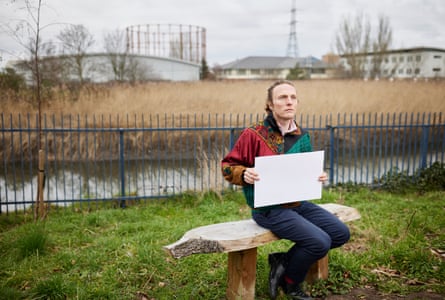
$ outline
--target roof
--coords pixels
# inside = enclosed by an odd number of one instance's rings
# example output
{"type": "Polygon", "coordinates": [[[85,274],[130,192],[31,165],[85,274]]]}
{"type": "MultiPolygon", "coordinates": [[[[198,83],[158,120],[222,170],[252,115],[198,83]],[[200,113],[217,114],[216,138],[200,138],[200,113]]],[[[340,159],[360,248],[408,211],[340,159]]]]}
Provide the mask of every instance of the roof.
{"type": "MultiPolygon", "coordinates": [[[[355,53],[355,55],[361,56],[379,54],[390,54],[407,53],[428,52],[445,52],[445,49],[430,47],[415,47],[413,48],[393,49],[381,52],[375,52],[359,53],[355,53]]],[[[345,57],[351,55],[349,54],[342,54],[341,57],[345,57]]]]}
{"type": "Polygon", "coordinates": [[[298,62],[300,67],[305,68],[322,68],[327,67],[327,64],[316,58],[312,56],[296,58],[292,57],[265,56],[264,56],[249,56],[242,59],[239,59],[221,66],[222,69],[293,69],[298,62]]]}

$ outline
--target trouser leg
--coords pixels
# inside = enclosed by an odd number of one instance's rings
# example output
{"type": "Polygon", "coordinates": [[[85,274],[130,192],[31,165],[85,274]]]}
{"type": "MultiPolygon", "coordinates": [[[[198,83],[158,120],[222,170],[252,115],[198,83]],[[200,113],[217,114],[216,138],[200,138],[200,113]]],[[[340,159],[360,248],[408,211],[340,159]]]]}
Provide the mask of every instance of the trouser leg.
{"type": "Polygon", "coordinates": [[[311,265],[319,259],[326,255],[329,249],[343,245],[349,238],[349,230],[338,218],[322,208],[310,202],[302,202],[301,206],[290,209],[282,208],[274,209],[266,213],[253,214],[254,220],[261,226],[269,229],[280,238],[290,240],[296,243],[287,251],[287,265],[285,275],[291,279],[297,284],[303,281],[311,265]]]}

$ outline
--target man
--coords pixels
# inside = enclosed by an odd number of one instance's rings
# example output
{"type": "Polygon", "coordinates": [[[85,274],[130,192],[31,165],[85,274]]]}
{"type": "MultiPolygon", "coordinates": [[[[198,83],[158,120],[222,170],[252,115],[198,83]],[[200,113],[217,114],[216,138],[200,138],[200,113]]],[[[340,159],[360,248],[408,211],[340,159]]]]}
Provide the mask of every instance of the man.
{"type": "MultiPolygon", "coordinates": [[[[311,265],[319,259],[325,256],[330,249],[341,246],[348,241],[350,236],[349,229],[335,216],[313,203],[296,199],[294,203],[280,204],[258,208],[254,208],[254,183],[259,180],[261,175],[256,172],[254,164],[256,156],[277,155],[312,151],[312,147],[309,134],[296,124],[295,119],[298,103],[297,93],[292,81],[276,81],[268,90],[265,109],[268,116],[262,121],[247,128],[243,131],[232,149],[222,160],[222,171],[225,179],[234,184],[242,186],[246,201],[252,210],[252,218],[261,226],[270,230],[281,239],[287,239],[295,243],[286,253],[271,253],[268,258],[270,266],[269,279],[269,289],[271,298],[276,299],[279,286],[284,290],[289,299],[313,299],[300,288],[311,265]]],[[[322,182],[327,181],[327,175],[324,171],[317,179],[322,182]]],[[[294,191],[297,196],[299,191],[294,191]]]]}

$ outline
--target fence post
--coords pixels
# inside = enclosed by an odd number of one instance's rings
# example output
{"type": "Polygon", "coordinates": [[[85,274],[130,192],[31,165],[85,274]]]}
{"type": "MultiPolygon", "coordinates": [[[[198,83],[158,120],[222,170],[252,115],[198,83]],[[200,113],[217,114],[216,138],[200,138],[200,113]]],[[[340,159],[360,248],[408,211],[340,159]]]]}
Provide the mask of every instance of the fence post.
{"type": "Polygon", "coordinates": [[[236,129],[232,128],[230,130],[229,140],[230,148],[229,150],[233,149],[233,147],[235,143],[234,136],[235,136],[234,132],[235,130],[236,129]]]}
{"type": "MultiPolygon", "coordinates": [[[[119,175],[121,186],[120,198],[125,197],[125,171],[124,150],[124,129],[120,127],[119,134],[119,175]]],[[[126,207],[125,199],[120,200],[120,205],[121,209],[126,207]]]]}
{"type": "Polygon", "coordinates": [[[420,169],[423,169],[427,167],[428,144],[429,138],[429,126],[427,125],[423,125],[422,128],[422,132],[420,144],[420,169]]]}
{"type": "Polygon", "coordinates": [[[335,141],[335,132],[336,126],[326,125],[326,127],[329,131],[329,135],[330,133],[328,148],[329,146],[329,184],[333,186],[334,180],[334,163],[335,149],[334,145],[335,141]]]}

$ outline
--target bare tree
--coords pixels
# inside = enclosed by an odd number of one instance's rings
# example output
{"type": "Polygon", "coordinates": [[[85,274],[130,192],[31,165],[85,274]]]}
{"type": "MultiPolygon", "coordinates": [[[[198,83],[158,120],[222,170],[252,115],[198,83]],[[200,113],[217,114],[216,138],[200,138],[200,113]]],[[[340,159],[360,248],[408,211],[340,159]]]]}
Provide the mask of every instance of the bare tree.
{"type": "Polygon", "coordinates": [[[26,13],[18,19],[13,19],[8,22],[0,23],[0,29],[9,33],[12,38],[24,49],[27,55],[26,59],[15,62],[13,68],[23,75],[33,92],[29,100],[26,96],[24,100],[29,102],[36,106],[46,102],[52,97],[54,90],[51,88],[62,82],[66,73],[63,67],[62,61],[54,58],[56,54],[56,45],[49,40],[44,41],[42,37],[42,32],[48,27],[59,23],[42,24],[40,17],[40,11],[46,7],[44,1],[30,0],[17,1],[11,0],[11,4],[18,6],[16,12],[19,14],[26,13]]]}
{"type": "Polygon", "coordinates": [[[373,42],[373,48],[372,46],[374,60],[373,67],[371,71],[371,76],[374,77],[379,76],[380,78],[383,74],[382,65],[387,57],[386,53],[390,48],[392,41],[392,30],[390,24],[389,18],[381,14],[378,19],[378,28],[377,34],[373,42]]]}
{"type": "Polygon", "coordinates": [[[121,30],[117,29],[112,32],[105,35],[104,40],[104,44],[108,59],[111,65],[115,80],[120,81],[125,81],[128,71],[127,72],[128,66],[129,56],[126,48],[125,41],[125,32],[121,30]]]}
{"type": "Polygon", "coordinates": [[[357,77],[370,76],[375,77],[382,76],[382,66],[387,58],[387,53],[390,48],[392,41],[392,31],[388,16],[380,15],[378,19],[378,24],[376,36],[371,36],[371,26],[368,17],[362,14],[358,14],[353,18],[349,17],[343,19],[336,36],[336,47],[339,54],[344,56],[350,69],[349,72],[350,77],[357,77]],[[368,57],[371,51],[373,57],[368,57]],[[367,65],[370,68],[366,69],[367,65]]]}
{"type": "MultiPolygon", "coordinates": [[[[134,56],[129,53],[127,48],[125,31],[117,29],[112,32],[105,35],[104,42],[105,50],[113,72],[115,80],[122,82],[127,81],[134,82],[148,79],[150,73],[150,68],[142,65],[139,62],[134,56]]],[[[108,72],[107,70],[103,70],[103,72],[108,72]]]]}
{"type": "Polygon", "coordinates": [[[88,49],[94,44],[94,40],[93,36],[89,33],[88,29],[83,25],[69,25],[68,27],[61,31],[57,37],[62,44],[64,54],[68,55],[68,60],[70,69],[76,74],[78,79],[80,83],[83,83],[86,70],[86,58],[88,49]]]}
{"type": "Polygon", "coordinates": [[[28,82],[31,81],[33,88],[35,88],[34,98],[32,102],[37,105],[40,105],[41,101],[41,86],[40,55],[42,48],[41,32],[45,26],[41,26],[40,15],[42,4],[41,0],[34,1],[30,0],[25,0],[20,2],[10,0],[11,4],[18,4],[19,6],[18,11],[22,11],[26,13],[25,17],[9,22],[1,23],[1,30],[9,33],[14,40],[24,48],[29,57],[29,59],[22,64],[23,71],[30,71],[32,77],[28,77],[28,82]]]}
{"type": "Polygon", "coordinates": [[[43,149],[42,135],[42,91],[41,86],[42,80],[40,67],[40,52],[42,48],[41,37],[41,31],[46,26],[42,26],[40,20],[42,4],[42,0],[33,1],[31,0],[23,0],[24,5],[21,9],[25,10],[28,18],[19,21],[14,29],[12,24],[3,25],[1,26],[12,30],[8,30],[17,41],[29,52],[30,56],[29,64],[32,74],[33,88],[35,88],[34,96],[38,106],[38,119],[37,126],[38,132],[37,136],[38,154],[38,177],[36,201],[34,209],[34,216],[35,220],[42,219],[46,216],[46,210],[43,198],[43,193],[45,177],[45,165],[43,149]]]}
{"type": "Polygon", "coordinates": [[[127,80],[131,83],[135,83],[138,81],[144,81],[150,79],[159,79],[154,73],[152,70],[151,66],[144,65],[139,62],[136,57],[132,56],[129,56],[128,62],[126,70],[126,80],[127,80]]]}
{"type": "Polygon", "coordinates": [[[349,73],[351,77],[360,77],[364,74],[361,66],[360,58],[363,58],[365,53],[367,53],[370,49],[370,40],[371,26],[368,17],[362,14],[360,14],[353,18],[349,16],[344,18],[341,23],[335,39],[337,51],[340,55],[344,55],[350,68],[349,73]]]}

